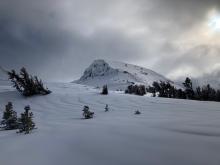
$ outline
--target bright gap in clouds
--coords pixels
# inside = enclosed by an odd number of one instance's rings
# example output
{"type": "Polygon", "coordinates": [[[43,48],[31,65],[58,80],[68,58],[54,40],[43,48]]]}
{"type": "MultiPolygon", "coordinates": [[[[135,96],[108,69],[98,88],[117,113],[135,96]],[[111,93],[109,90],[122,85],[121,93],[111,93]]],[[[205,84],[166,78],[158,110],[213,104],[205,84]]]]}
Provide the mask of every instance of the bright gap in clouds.
{"type": "Polygon", "coordinates": [[[220,33],[220,16],[219,12],[218,15],[215,11],[210,18],[209,25],[210,28],[215,31],[219,31],[220,33]]]}

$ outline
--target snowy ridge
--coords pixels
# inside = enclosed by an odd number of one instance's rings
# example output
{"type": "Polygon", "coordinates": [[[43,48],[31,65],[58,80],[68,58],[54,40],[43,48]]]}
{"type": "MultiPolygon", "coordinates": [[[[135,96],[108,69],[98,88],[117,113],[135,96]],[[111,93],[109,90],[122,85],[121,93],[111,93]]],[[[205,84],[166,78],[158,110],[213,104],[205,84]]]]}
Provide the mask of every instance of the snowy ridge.
{"type": "Polygon", "coordinates": [[[159,82],[160,81],[171,82],[169,83],[173,84],[173,82],[161,75],[149,69],[144,68],[139,66],[118,62],[99,60],[95,60],[85,71],[82,77],[78,80],[74,81],[76,83],[81,84],[98,87],[102,87],[106,83],[111,89],[116,90],[124,90],[128,85],[135,84],[142,84],[147,86],[151,85],[155,81],[159,82]]]}

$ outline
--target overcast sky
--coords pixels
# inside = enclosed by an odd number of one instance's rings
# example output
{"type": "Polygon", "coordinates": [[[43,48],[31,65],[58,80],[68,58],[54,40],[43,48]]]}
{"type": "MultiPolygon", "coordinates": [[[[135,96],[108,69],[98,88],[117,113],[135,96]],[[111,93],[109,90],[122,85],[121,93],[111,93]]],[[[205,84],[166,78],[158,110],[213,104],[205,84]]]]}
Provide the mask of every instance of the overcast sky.
{"type": "Polygon", "coordinates": [[[50,80],[70,81],[79,77],[87,66],[95,59],[104,59],[121,61],[139,65],[149,68],[162,74],[172,79],[176,79],[182,76],[191,76],[195,77],[200,76],[204,73],[218,72],[220,69],[220,0],[18,0],[0,0],[0,65],[9,69],[25,66],[33,73],[50,80]]]}

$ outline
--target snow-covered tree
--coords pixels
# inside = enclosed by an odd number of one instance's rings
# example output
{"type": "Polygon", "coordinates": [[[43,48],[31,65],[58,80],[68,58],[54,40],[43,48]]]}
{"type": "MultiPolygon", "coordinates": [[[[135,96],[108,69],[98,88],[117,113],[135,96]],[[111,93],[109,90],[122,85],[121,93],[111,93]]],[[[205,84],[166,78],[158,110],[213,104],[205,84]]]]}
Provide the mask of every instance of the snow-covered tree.
{"type": "Polygon", "coordinates": [[[86,120],[87,119],[93,118],[94,112],[92,112],[90,111],[88,106],[84,106],[83,112],[83,116],[86,120]]]}
{"type": "Polygon", "coordinates": [[[17,113],[13,110],[13,106],[12,102],[8,102],[8,103],[5,107],[5,111],[3,113],[3,120],[1,121],[1,125],[3,125],[3,128],[7,130],[17,129],[18,127],[17,117],[17,113]]]}
{"type": "Polygon", "coordinates": [[[19,130],[18,133],[20,133],[24,132],[25,134],[29,134],[31,130],[33,130],[35,127],[35,123],[33,121],[33,113],[29,111],[31,110],[30,107],[31,106],[25,106],[24,110],[26,111],[23,113],[21,113],[21,117],[18,120],[19,128],[18,126],[19,130]]]}

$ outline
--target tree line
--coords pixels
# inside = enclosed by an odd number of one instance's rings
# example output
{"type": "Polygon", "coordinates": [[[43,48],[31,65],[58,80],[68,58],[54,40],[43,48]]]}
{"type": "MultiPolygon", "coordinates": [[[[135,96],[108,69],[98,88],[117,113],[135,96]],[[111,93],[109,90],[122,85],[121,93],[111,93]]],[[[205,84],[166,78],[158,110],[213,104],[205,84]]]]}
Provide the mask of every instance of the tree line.
{"type": "Polygon", "coordinates": [[[147,88],[143,85],[129,85],[125,91],[125,93],[131,94],[142,95],[146,94],[146,92],[151,93],[152,93],[153,97],[157,97],[155,96],[167,98],[188,99],[191,100],[210,101],[216,101],[220,102],[220,89],[217,89],[217,90],[211,87],[210,84],[205,85],[201,87],[199,86],[195,88],[193,88],[192,80],[188,77],[187,77],[183,83],[183,88],[177,88],[174,86],[169,82],[161,82],[163,81],[157,82],[153,82],[152,86],[147,87],[147,88]]]}

